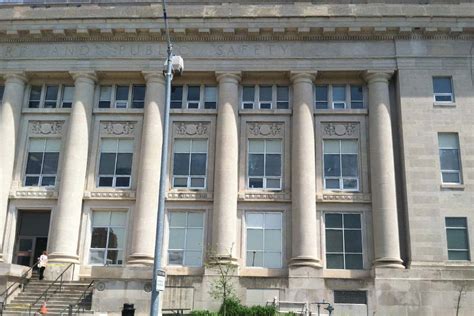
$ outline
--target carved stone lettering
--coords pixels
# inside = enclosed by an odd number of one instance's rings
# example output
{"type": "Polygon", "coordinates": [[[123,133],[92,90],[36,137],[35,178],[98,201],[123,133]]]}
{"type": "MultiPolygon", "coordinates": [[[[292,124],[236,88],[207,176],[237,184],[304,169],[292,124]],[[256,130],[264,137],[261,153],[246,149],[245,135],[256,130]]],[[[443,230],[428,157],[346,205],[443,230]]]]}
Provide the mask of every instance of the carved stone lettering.
{"type": "Polygon", "coordinates": [[[251,136],[268,137],[279,137],[283,136],[284,128],[284,123],[268,123],[257,122],[253,123],[250,123],[246,126],[248,126],[248,132],[251,136]]]}
{"type": "Polygon", "coordinates": [[[63,126],[64,122],[62,121],[31,121],[29,131],[30,129],[30,134],[37,135],[61,135],[63,130],[63,126]]]}
{"type": "Polygon", "coordinates": [[[358,123],[348,122],[342,122],[340,123],[327,123],[322,125],[323,134],[326,136],[345,137],[357,137],[359,133],[359,125],[358,123]]]}
{"type": "Polygon", "coordinates": [[[102,122],[101,124],[101,128],[102,134],[108,135],[121,136],[131,136],[135,134],[135,122],[102,122]]]}
{"type": "Polygon", "coordinates": [[[177,122],[174,126],[176,135],[181,136],[188,136],[186,137],[193,136],[207,136],[209,131],[209,123],[203,122],[177,122]]]}

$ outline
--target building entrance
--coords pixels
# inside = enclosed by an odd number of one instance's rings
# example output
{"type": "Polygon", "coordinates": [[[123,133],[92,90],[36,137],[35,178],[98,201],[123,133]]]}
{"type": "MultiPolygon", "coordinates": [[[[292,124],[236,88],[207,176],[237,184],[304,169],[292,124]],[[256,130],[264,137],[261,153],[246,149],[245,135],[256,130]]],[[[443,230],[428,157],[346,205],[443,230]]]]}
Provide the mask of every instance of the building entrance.
{"type": "Polygon", "coordinates": [[[16,241],[14,262],[19,265],[32,266],[43,251],[47,249],[48,234],[50,218],[50,211],[21,211],[20,209],[18,219],[17,236],[16,241]]]}

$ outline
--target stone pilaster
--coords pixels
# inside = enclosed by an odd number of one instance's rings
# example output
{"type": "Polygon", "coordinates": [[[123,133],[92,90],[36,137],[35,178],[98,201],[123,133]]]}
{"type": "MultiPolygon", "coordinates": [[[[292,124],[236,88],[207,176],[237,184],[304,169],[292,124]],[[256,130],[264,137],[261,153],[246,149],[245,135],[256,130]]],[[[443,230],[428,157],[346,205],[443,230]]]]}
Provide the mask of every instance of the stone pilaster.
{"type": "Polygon", "coordinates": [[[0,151],[0,262],[3,261],[3,234],[5,226],[9,195],[15,160],[15,156],[21,113],[22,104],[24,95],[26,79],[24,73],[10,73],[4,75],[5,81],[3,100],[0,106],[0,132],[2,144],[2,148],[0,151]]]}
{"type": "Polygon", "coordinates": [[[290,263],[291,266],[300,266],[321,267],[318,251],[317,217],[316,210],[315,142],[314,129],[314,105],[313,82],[316,75],[309,73],[302,72],[292,74],[291,78],[293,85],[292,149],[292,257],[290,263]]]}
{"type": "Polygon", "coordinates": [[[239,126],[238,114],[239,104],[239,91],[240,73],[220,73],[216,75],[219,83],[219,99],[216,131],[215,170],[215,175],[213,217],[213,247],[217,257],[227,257],[231,254],[235,259],[238,185],[238,164],[239,138],[238,134],[239,126]]]}
{"type": "Polygon", "coordinates": [[[155,236],[157,217],[160,171],[161,166],[160,161],[163,138],[163,123],[165,107],[165,80],[161,72],[148,72],[143,74],[146,80],[146,90],[144,114],[144,120],[141,144],[141,150],[138,174],[137,197],[135,207],[133,211],[132,241],[128,263],[134,265],[152,265],[154,256],[155,236]]]}
{"type": "Polygon", "coordinates": [[[75,90],[72,109],[68,122],[68,128],[63,151],[61,177],[57,207],[53,210],[51,218],[51,227],[49,239],[49,262],[57,262],[49,268],[51,278],[65,266],[57,263],[78,263],[78,244],[82,210],[82,204],[88,158],[88,153],[91,130],[91,123],[94,95],[94,89],[96,78],[93,72],[76,72],[71,74],[75,81],[75,90]]]}
{"type": "Polygon", "coordinates": [[[369,115],[370,165],[371,177],[374,251],[375,255],[374,265],[378,267],[399,268],[403,268],[400,252],[398,222],[396,194],[395,173],[391,118],[390,113],[389,82],[392,72],[379,71],[381,72],[366,72],[365,77],[368,84],[369,96],[369,115]]]}

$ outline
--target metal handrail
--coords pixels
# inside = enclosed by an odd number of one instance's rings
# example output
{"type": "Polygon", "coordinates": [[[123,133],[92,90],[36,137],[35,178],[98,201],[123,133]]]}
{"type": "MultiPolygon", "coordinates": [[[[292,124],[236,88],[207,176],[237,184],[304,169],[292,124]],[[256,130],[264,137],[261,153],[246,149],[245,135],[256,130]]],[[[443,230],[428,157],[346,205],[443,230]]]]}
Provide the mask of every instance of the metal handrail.
{"type": "Polygon", "coordinates": [[[59,291],[63,290],[62,289],[63,281],[63,276],[67,270],[68,271],[71,267],[72,265],[73,269],[73,276],[74,274],[74,263],[70,263],[61,273],[48,287],[45,291],[43,291],[41,295],[38,297],[36,301],[30,304],[29,309],[29,315],[31,315],[31,311],[32,307],[44,297],[45,299],[45,303],[48,299],[47,294],[49,293],[48,292],[59,279],[59,291]]]}
{"type": "MultiPolygon", "coordinates": [[[[72,315],[72,312],[73,308],[77,306],[76,313],[79,311],[81,302],[85,297],[89,289],[93,286],[94,282],[94,280],[92,280],[87,287],[82,293],[79,299],[77,300],[75,304],[70,304],[67,306],[62,310],[58,313],[61,315],[67,310],[68,310],[68,315],[72,315]]],[[[83,310],[84,312],[84,308],[83,306],[83,310]]]]}
{"type": "Polygon", "coordinates": [[[0,312],[1,310],[2,312],[5,307],[8,297],[15,291],[9,292],[15,285],[19,285],[18,286],[15,290],[22,285],[26,283],[23,281],[26,279],[29,274],[37,264],[36,262],[35,264],[30,267],[27,271],[22,274],[19,281],[16,281],[11,284],[7,289],[0,294],[0,297],[4,297],[4,298],[0,305],[0,312]]]}

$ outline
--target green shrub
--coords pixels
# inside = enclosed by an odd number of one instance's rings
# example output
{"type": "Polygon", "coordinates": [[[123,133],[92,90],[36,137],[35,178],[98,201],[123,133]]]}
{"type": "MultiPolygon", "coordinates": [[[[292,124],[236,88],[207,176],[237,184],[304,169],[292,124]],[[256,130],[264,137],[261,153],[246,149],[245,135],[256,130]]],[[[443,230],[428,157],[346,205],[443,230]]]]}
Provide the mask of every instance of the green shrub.
{"type": "Polygon", "coordinates": [[[272,316],[276,315],[275,307],[271,306],[253,306],[251,307],[243,306],[238,299],[234,298],[229,298],[231,299],[226,299],[224,303],[221,307],[219,311],[219,315],[232,316],[272,316]]]}
{"type": "Polygon", "coordinates": [[[217,313],[205,310],[193,310],[195,311],[191,311],[190,315],[193,316],[218,316],[218,314],[217,313]]]}

